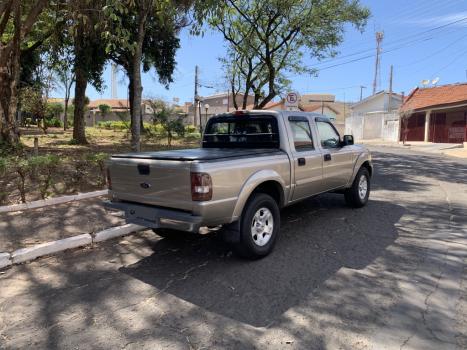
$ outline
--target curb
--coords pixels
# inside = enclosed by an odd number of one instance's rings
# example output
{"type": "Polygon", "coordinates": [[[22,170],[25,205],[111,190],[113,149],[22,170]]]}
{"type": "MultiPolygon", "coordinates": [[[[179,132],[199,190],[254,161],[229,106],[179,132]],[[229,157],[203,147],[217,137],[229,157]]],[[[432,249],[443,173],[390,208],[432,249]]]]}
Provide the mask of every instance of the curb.
{"type": "Polygon", "coordinates": [[[117,227],[115,227],[98,232],[94,235],[88,234],[84,234],[68,238],[40,244],[31,247],[19,249],[11,253],[0,253],[0,269],[11,265],[23,263],[38,258],[71,249],[90,245],[94,243],[100,242],[127,235],[144,229],[145,227],[133,224],[128,224],[117,227]]]}
{"type": "Polygon", "coordinates": [[[96,242],[100,242],[118,237],[126,235],[130,233],[138,231],[145,228],[141,226],[133,224],[126,224],[126,225],[115,227],[101,231],[95,234],[93,238],[93,243],[96,242]]]}
{"type": "Polygon", "coordinates": [[[0,269],[4,267],[10,266],[12,264],[11,257],[10,253],[0,253],[0,269]]]}
{"type": "Polygon", "coordinates": [[[92,237],[89,233],[80,235],[64,239],[45,243],[26,248],[21,249],[17,250],[11,254],[11,259],[13,264],[16,264],[32,260],[45,255],[48,255],[70,249],[79,247],[93,243],[92,242],[92,237]]]}
{"type": "Polygon", "coordinates": [[[0,206],[0,213],[19,211],[30,209],[34,209],[54,205],[61,204],[74,201],[91,198],[102,196],[108,194],[108,189],[98,191],[83,193],[79,193],[75,195],[71,195],[59,197],[56,197],[44,200],[39,200],[31,202],[7,206],[0,206]]]}

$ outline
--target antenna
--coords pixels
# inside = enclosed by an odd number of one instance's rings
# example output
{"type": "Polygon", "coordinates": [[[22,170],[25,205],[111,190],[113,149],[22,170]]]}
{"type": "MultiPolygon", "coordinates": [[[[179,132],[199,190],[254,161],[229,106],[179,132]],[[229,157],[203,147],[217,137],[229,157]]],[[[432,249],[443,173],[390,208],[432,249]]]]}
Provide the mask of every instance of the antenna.
{"type": "Polygon", "coordinates": [[[421,85],[424,87],[428,86],[430,84],[430,80],[426,79],[421,81],[421,85]]]}
{"type": "Polygon", "coordinates": [[[440,80],[440,78],[438,77],[436,78],[430,83],[434,86],[438,85],[437,84],[440,80]]]}
{"type": "Polygon", "coordinates": [[[376,40],[377,44],[376,51],[375,72],[374,80],[373,85],[373,94],[376,94],[378,88],[381,80],[380,74],[381,58],[381,44],[383,40],[384,36],[384,32],[376,32],[376,40]]]}

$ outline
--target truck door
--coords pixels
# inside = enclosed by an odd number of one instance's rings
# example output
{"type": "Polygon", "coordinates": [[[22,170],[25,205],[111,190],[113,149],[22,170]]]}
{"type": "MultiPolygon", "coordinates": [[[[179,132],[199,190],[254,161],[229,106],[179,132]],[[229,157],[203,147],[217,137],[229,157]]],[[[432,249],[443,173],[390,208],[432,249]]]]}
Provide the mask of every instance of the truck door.
{"type": "Polygon", "coordinates": [[[306,117],[296,117],[290,116],[288,120],[290,134],[292,138],[291,143],[291,150],[293,158],[294,176],[294,188],[292,196],[292,201],[301,199],[324,191],[323,176],[322,172],[323,160],[321,153],[314,142],[310,126],[309,121],[306,117]]]}
{"type": "Polygon", "coordinates": [[[315,119],[317,127],[319,142],[322,151],[323,163],[323,178],[325,190],[327,191],[339,188],[344,186],[348,183],[353,171],[353,150],[349,147],[342,147],[339,134],[333,125],[327,120],[319,117],[315,119]]]}

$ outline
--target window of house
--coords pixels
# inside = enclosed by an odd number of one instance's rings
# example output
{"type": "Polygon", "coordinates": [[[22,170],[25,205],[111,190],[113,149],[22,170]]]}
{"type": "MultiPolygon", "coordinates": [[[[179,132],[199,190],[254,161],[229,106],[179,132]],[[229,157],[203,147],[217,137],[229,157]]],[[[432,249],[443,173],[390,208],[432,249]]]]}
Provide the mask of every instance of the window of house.
{"type": "Polygon", "coordinates": [[[321,121],[317,121],[317,127],[319,135],[320,142],[322,147],[325,148],[336,148],[340,147],[340,139],[339,135],[335,129],[330,123],[321,121]]]}
{"type": "Polygon", "coordinates": [[[300,119],[291,118],[289,121],[291,128],[294,142],[295,150],[300,151],[313,150],[314,148],[312,136],[310,126],[308,120],[304,119],[300,119]]]}

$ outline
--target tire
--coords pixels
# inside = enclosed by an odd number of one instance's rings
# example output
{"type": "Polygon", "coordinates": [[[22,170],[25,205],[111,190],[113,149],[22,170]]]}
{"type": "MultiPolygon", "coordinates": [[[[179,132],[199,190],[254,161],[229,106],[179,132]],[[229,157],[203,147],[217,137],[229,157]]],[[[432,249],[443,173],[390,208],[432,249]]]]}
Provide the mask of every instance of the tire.
{"type": "Polygon", "coordinates": [[[358,172],[353,182],[351,187],[345,190],[344,194],[346,202],[348,205],[354,208],[360,208],[366,205],[368,201],[370,193],[370,178],[368,170],[362,166],[358,172]]]}
{"type": "Polygon", "coordinates": [[[258,193],[252,196],[248,201],[243,211],[240,221],[240,241],[234,245],[234,249],[237,254],[243,257],[254,260],[262,258],[271,253],[275,245],[280,228],[280,213],[278,205],[272,197],[266,194],[258,193]]]}

